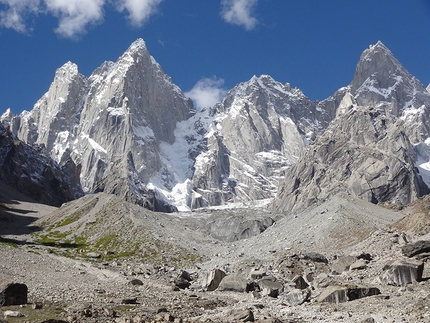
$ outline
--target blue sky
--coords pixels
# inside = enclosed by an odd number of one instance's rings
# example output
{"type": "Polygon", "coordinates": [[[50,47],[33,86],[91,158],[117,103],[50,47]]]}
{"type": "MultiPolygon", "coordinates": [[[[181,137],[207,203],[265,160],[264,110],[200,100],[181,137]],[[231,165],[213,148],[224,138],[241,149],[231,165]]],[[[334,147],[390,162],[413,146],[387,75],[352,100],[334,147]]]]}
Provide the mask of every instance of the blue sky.
{"type": "Polygon", "coordinates": [[[10,107],[14,113],[32,109],[35,102],[47,91],[57,69],[69,60],[79,65],[80,72],[87,76],[106,60],[115,61],[137,37],[144,39],[151,54],[161,65],[163,69],[182,90],[192,95],[199,105],[208,105],[237,84],[248,80],[254,75],[269,74],[276,80],[300,88],[311,100],[324,99],[341,87],[350,84],[361,51],[380,40],[389,48],[404,66],[426,86],[430,81],[430,0],[363,0],[357,1],[335,0],[105,0],[0,0],[0,114],[10,107]]]}

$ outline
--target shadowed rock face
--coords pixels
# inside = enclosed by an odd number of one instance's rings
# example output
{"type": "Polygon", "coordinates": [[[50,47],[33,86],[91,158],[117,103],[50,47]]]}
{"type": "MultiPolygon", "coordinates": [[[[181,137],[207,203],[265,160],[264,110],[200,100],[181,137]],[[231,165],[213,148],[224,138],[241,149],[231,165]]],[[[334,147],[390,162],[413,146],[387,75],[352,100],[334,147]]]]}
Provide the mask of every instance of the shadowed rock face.
{"type": "Polygon", "coordinates": [[[79,169],[70,158],[61,163],[60,165],[45,155],[42,148],[37,149],[20,141],[7,129],[0,125],[0,181],[7,184],[33,199],[39,202],[55,206],[59,206],[63,203],[83,196],[83,192],[79,182],[79,169]]]}

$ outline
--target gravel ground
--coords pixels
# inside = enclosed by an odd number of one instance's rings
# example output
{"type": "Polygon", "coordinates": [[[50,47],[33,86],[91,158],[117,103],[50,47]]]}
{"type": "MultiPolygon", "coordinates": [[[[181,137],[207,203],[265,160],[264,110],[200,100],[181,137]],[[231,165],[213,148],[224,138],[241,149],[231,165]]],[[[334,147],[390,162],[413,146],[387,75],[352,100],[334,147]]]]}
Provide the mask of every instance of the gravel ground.
{"type": "MultiPolygon", "coordinates": [[[[29,305],[22,307],[3,307],[2,310],[19,310],[27,316],[20,318],[7,318],[11,322],[40,322],[48,317],[74,322],[126,322],[134,317],[134,322],[173,320],[187,322],[235,322],[231,315],[240,310],[251,310],[256,321],[269,322],[305,322],[362,322],[371,318],[376,322],[430,322],[430,275],[428,263],[424,267],[424,280],[402,287],[383,285],[379,278],[385,265],[401,257],[401,244],[394,239],[403,232],[401,227],[392,225],[406,216],[412,217],[418,213],[416,205],[399,211],[369,204],[346,195],[340,195],[301,214],[268,214],[277,222],[261,234],[238,241],[226,242],[218,240],[208,235],[207,224],[225,216],[269,216],[265,209],[203,210],[186,214],[156,214],[118,200],[112,196],[104,194],[90,195],[57,209],[23,200],[20,196],[1,191],[0,227],[0,280],[24,283],[29,287],[29,303],[41,302],[45,305],[42,311],[33,310],[29,305]],[[332,283],[353,284],[378,287],[382,294],[345,303],[333,304],[316,302],[316,298],[322,290],[313,282],[312,297],[302,305],[288,306],[282,297],[253,297],[253,293],[223,292],[219,291],[207,292],[199,287],[207,273],[212,269],[219,268],[230,274],[236,273],[245,276],[253,269],[263,270],[268,275],[288,280],[283,265],[290,259],[297,259],[295,270],[315,275],[325,273],[332,283]],[[146,262],[144,258],[132,257],[97,259],[73,256],[65,257],[61,247],[37,242],[35,235],[62,229],[61,234],[80,234],[90,226],[92,239],[111,229],[132,241],[143,241],[147,250],[153,244],[162,249],[160,258],[146,262]],[[344,255],[357,255],[364,252],[372,255],[372,259],[363,270],[348,271],[336,276],[330,273],[330,265],[336,257],[344,255]],[[194,285],[189,289],[174,291],[171,284],[183,269],[192,274],[194,285]],[[178,266],[173,260],[176,253],[185,251],[201,256],[195,262],[178,266]],[[330,262],[326,265],[303,259],[303,255],[310,251],[324,254],[330,262]],[[77,220],[66,225],[65,219],[82,209],[77,220]],[[97,216],[104,212],[103,223],[97,216]]],[[[406,231],[408,240],[430,239],[426,224],[420,223],[420,232],[406,231]]],[[[426,199],[420,204],[430,205],[426,199]]]]}

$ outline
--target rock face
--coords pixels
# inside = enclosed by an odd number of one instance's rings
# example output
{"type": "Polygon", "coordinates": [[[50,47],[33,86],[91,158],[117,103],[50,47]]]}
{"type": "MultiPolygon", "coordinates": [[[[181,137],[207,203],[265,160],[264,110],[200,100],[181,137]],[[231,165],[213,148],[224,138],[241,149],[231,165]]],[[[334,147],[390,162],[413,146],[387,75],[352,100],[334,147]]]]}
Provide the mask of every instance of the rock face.
{"type": "Polygon", "coordinates": [[[147,184],[159,180],[158,186],[168,188],[175,183],[175,174],[165,171],[172,167],[169,158],[163,154],[163,149],[174,144],[176,139],[175,134],[177,123],[189,118],[195,111],[191,103],[163,72],[160,66],[149,53],[143,40],[139,39],[115,62],[104,62],[88,79],[80,74],[76,65],[69,62],[56,71],[55,78],[48,91],[36,104],[31,112],[24,112],[10,121],[12,130],[20,138],[30,144],[44,145],[49,153],[59,163],[69,156],[81,167],[81,183],[86,192],[101,190],[122,196],[127,199],[155,210],[177,210],[171,205],[165,208],[162,203],[153,196],[158,195],[147,184]],[[164,179],[161,174],[167,174],[164,179]]]}
{"type": "Polygon", "coordinates": [[[312,102],[298,89],[291,89],[288,84],[284,85],[274,80],[269,75],[262,75],[240,84],[230,91],[222,101],[215,106],[210,113],[213,117],[210,131],[206,136],[206,151],[197,157],[195,165],[195,171],[192,180],[197,192],[202,195],[207,204],[222,204],[227,201],[250,201],[274,197],[278,181],[283,175],[286,169],[295,162],[304,146],[317,135],[321,133],[331,119],[334,111],[317,109],[317,102],[312,102]]]}
{"type": "Polygon", "coordinates": [[[24,143],[16,138],[9,130],[0,125],[0,181],[11,186],[29,197],[39,202],[55,206],[59,206],[63,203],[83,196],[83,192],[79,182],[79,177],[80,169],[74,163],[71,158],[63,159],[60,164],[45,155],[47,154],[42,147],[33,147],[24,143]]]}
{"type": "Polygon", "coordinates": [[[419,82],[406,71],[383,44],[379,42],[362,53],[353,81],[349,86],[338,91],[322,105],[338,102],[336,117],[321,136],[303,152],[298,161],[286,171],[286,176],[280,183],[277,197],[272,205],[273,209],[285,211],[299,210],[329,198],[335,194],[342,191],[373,203],[396,202],[406,204],[429,192],[417,166],[419,158],[414,144],[428,137],[427,125],[430,125],[427,115],[426,106],[430,107],[430,95],[419,82]]]}

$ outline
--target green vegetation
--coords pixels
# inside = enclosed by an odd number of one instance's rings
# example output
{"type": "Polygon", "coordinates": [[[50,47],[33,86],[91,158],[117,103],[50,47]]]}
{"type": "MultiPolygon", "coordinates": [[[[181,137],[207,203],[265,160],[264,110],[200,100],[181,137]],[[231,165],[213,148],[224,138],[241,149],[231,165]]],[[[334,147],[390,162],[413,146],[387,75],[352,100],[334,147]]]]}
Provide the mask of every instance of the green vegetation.
{"type": "Polygon", "coordinates": [[[0,238],[0,245],[4,245],[16,248],[18,248],[18,243],[16,241],[9,239],[1,237],[0,238]]]}

